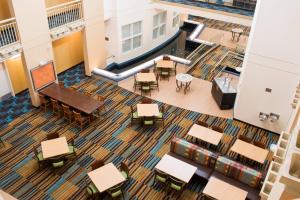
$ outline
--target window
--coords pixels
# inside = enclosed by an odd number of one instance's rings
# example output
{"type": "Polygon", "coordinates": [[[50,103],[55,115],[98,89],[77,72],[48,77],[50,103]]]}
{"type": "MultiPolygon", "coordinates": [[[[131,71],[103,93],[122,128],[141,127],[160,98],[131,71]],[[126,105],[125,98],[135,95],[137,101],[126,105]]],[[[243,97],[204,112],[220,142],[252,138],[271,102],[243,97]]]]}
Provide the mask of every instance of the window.
{"type": "Polygon", "coordinates": [[[173,21],[172,26],[175,27],[179,25],[179,20],[180,22],[179,18],[179,14],[175,12],[173,12],[173,21]]]}
{"type": "Polygon", "coordinates": [[[155,39],[159,37],[160,36],[164,35],[166,31],[166,16],[167,16],[166,12],[165,12],[157,14],[153,18],[153,39],[155,39]]]}
{"type": "Polygon", "coordinates": [[[124,53],[137,48],[141,46],[142,42],[142,22],[140,21],[136,22],[135,23],[122,26],[122,52],[124,53]]]}

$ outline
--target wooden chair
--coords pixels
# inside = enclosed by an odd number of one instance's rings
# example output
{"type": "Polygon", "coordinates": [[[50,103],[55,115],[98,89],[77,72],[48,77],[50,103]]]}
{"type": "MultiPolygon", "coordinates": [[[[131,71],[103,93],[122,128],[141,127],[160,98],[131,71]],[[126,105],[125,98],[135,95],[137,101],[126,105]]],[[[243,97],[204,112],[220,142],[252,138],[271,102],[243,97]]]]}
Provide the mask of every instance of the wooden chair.
{"type": "Polygon", "coordinates": [[[163,56],[163,60],[170,61],[172,59],[168,56],[163,56]]]}
{"type": "Polygon", "coordinates": [[[154,126],[155,122],[155,117],[153,116],[146,116],[148,117],[143,117],[143,126],[150,127],[154,126]]]}
{"type": "Polygon", "coordinates": [[[212,129],[212,130],[222,133],[224,133],[224,129],[218,126],[214,126],[213,124],[212,129]]]}
{"type": "Polygon", "coordinates": [[[150,69],[143,69],[142,68],[141,73],[150,73],[150,69]]]}
{"type": "Polygon", "coordinates": [[[239,135],[239,139],[246,142],[251,143],[252,139],[251,141],[251,138],[249,138],[243,135],[239,135]]]}
{"type": "Polygon", "coordinates": [[[126,183],[128,181],[130,177],[129,173],[129,169],[128,165],[124,162],[121,162],[120,169],[120,171],[123,176],[126,180],[126,183]]]}
{"type": "Polygon", "coordinates": [[[266,144],[262,142],[258,141],[253,141],[253,144],[258,147],[265,149],[266,149],[266,144]]]}
{"type": "Polygon", "coordinates": [[[171,74],[170,75],[171,70],[168,68],[161,68],[160,73],[161,80],[163,77],[163,79],[167,79],[169,82],[169,78],[171,74]]]}
{"type": "Polygon", "coordinates": [[[167,174],[155,169],[154,172],[154,179],[153,184],[157,183],[164,186],[165,187],[167,187],[169,177],[168,174],[167,174]]]}
{"type": "Polygon", "coordinates": [[[199,126],[203,126],[207,128],[209,127],[208,123],[204,122],[205,121],[197,120],[199,121],[195,124],[201,125],[199,126]]]}
{"type": "Polygon", "coordinates": [[[99,191],[93,182],[90,183],[89,184],[85,178],[86,186],[86,192],[88,195],[88,199],[92,199],[93,200],[95,199],[99,199],[100,192],[99,191]]]}
{"type": "Polygon", "coordinates": [[[45,98],[46,97],[40,94],[37,95],[39,95],[40,103],[40,108],[44,110],[45,113],[47,111],[47,107],[51,105],[51,102],[45,98]]]}
{"type": "Polygon", "coordinates": [[[61,114],[62,108],[59,104],[57,100],[51,98],[50,100],[51,100],[52,105],[52,109],[53,113],[58,115],[59,117],[61,114]]]}
{"type": "Polygon", "coordinates": [[[71,86],[68,88],[74,91],[77,91],[78,87],[74,85],[72,86],[71,86]]]}
{"type": "Polygon", "coordinates": [[[151,90],[150,83],[148,82],[142,82],[141,85],[141,94],[143,97],[143,92],[145,94],[149,93],[151,97],[151,90]]]}
{"type": "Polygon", "coordinates": [[[91,169],[94,170],[99,168],[105,165],[104,161],[102,160],[98,160],[94,161],[91,165],[91,169]]]}
{"type": "Polygon", "coordinates": [[[48,161],[43,158],[43,153],[40,151],[39,153],[36,146],[33,146],[33,151],[35,155],[35,159],[36,159],[38,163],[39,169],[40,171],[41,167],[42,167],[48,164],[47,162],[48,161]]]}
{"type": "Polygon", "coordinates": [[[86,91],[83,93],[87,96],[92,97],[93,95],[93,93],[88,91],[86,91]]]}
{"type": "Polygon", "coordinates": [[[62,105],[63,112],[63,116],[67,121],[68,119],[69,123],[72,123],[73,118],[73,114],[69,106],[67,106],[63,104],[62,105]]]}
{"type": "Polygon", "coordinates": [[[131,125],[132,127],[133,123],[141,123],[141,119],[138,115],[137,111],[134,111],[136,110],[132,107],[134,106],[131,106],[131,125]]]}
{"type": "Polygon", "coordinates": [[[172,177],[170,177],[169,180],[169,185],[168,185],[170,190],[171,190],[175,193],[176,199],[179,199],[181,195],[185,188],[186,185],[187,184],[179,180],[172,177]]]}
{"type": "Polygon", "coordinates": [[[160,75],[156,74],[156,81],[155,82],[151,82],[150,85],[151,89],[156,89],[154,88],[158,89],[159,92],[159,80],[158,82],[159,78],[159,76],[160,75]]]}
{"type": "Polygon", "coordinates": [[[91,122],[91,120],[89,116],[82,116],[80,112],[74,111],[73,112],[75,124],[76,122],[80,127],[82,132],[83,129],[83,126],[91,122]]]}
{"type": "Polygon", "coordinates": [[[47,141],[48,140],[59,138],[59,134],[56,132],[51,133],[47,134],[46,139],[47,137],[47,141]]]}
{"type": "Polygon", "coordinates": [[[134,75],[134,84],[133,88],[134,86],[134,91],[136,91],[136,89],[141,89],[141,83],[136,80],[136,75],[134,75]]]}
{"type": "Polygon", "coordinates": [[[63,156],[55,156],[57,157],[49,158],[48,157],[48,162],[50,163],[54,170],[55,169],[60,168],[64,166],[65,164],[65,157],[63,156]]]}
{"type": "Polygon", "coordinates": [[[58,82],[59,86],[64,88],[65,86],[63,81],[60,81],[58,82]]]}
{"type": "Polygon", "coordinates": [[[162,122],[163,126],[164,129],[165,127],[165,119],[164,121],[165,117],[164,119],[165,108],[166,107],[162,106],[159,113],[159,114],[160,115],[155,117],[155,122],[158,122],[156,121],[161,122],[162,122]]]}
{"type": "Polygon", "coordinates": [[[0,138],[0,142],[2,147],[5,147],[5,144],[1,137],[0,138]]]}
{"type": "Polygon", "coordinates": [[[143,98],[141,101],[142,104],[151,104],[152,102],[153,101],[149,98],[143,98]]]}
{"type": "Polygon", "coordinates": [[[105,102],[106,98],[105,97],[98,94],[97,97],[97,102],[98,100],[101,104],[102,102],[102,106],[98,108],[98,112],[99,116],[101,115],[101,111],[102,109],[106,112],[105,102]]]}
{"type": "Polygon", "coordinates": [[[109,195],[111,199],[120,199],[122,197],[124,199],[125,199],[124,194],[123,187],[123,183],[120,184],[111,188],[107,190],[107,192],[109,195]]]}

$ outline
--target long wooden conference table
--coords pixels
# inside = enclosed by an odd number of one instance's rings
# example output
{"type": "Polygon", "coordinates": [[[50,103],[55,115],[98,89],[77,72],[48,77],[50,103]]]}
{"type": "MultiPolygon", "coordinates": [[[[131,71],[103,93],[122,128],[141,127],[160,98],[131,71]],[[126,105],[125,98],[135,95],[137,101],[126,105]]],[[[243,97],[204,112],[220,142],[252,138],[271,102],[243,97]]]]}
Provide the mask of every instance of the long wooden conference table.
{"type": "Polygon", "coordinates": [[[82,112],[87,114],[91,114],[103,105],[101,102],[94,99],[93,98],[86,95],[82,94],[77,91],[74,91],[70,89],[62,87],[55,83],[39,91],[40,93],[53,99],[55,99],[62,103],[78,110],[82,112]]]}

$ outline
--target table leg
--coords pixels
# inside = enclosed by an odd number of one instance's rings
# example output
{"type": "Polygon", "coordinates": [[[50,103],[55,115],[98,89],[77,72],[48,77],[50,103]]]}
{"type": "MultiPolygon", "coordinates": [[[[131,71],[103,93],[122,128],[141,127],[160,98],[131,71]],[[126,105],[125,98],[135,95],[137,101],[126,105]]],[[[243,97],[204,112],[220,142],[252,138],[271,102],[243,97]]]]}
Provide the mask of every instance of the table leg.
{"type": "Polygon", "coordinates": [[[185,95],[187,91],[190,90],[190,86],[191,82],[186,82],[188,83],[185,83],[184,93],[185,95]]]}
{"type": "Polygon", "coordinates": [[[235,34],[232,30],[231,34],[232,32],[232,39],[234,42],[235,36],[235,34]]]}
{"type": "Polygon", "coordinates": [[[182,83],[181,81],[179,85],[179,81],[176,80],[176,87],[177,85],[176,91],[179,92],[182,87],[182,83]]]}

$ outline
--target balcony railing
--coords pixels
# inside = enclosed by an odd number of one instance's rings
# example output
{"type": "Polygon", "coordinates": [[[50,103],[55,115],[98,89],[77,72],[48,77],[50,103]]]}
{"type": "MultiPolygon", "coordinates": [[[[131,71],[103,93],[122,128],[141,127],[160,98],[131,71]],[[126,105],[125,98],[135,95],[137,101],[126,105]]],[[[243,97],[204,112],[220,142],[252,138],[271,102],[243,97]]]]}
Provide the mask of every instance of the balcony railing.
{"type": "Polygon", "coordinates": [[[0,21],[0,48],[4,47],[5,46],[13,44],[19,42],[19,38],[16,21],[15,18],[11,18],[6,20],[0,21]]]}
{"type": "Polygon", "coordinates": [[[82,11],[82,4],[80,0],[76,0],[67,3],[52,7],[47,9],[47,13],[49,28],[52,29],[65,25],[69,23],[77,21],[83,18],[82,11]]]}

